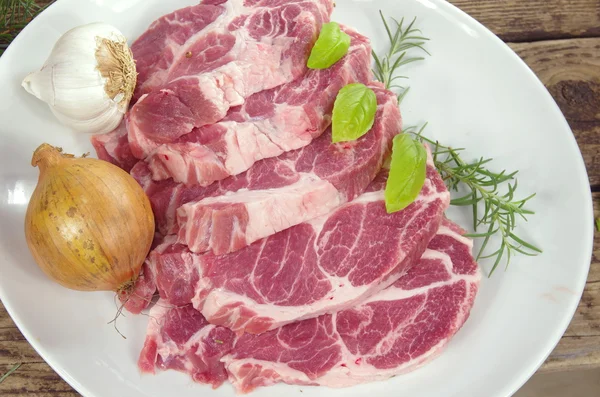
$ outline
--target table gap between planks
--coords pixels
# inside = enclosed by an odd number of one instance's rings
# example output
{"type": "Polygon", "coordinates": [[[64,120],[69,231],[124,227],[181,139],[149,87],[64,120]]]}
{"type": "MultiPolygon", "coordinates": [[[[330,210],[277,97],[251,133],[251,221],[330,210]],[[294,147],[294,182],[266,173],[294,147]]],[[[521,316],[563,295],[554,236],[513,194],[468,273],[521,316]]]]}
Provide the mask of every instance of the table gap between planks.
{"type": "MultiPolygon", "coordinates": [[[[594,204],[595,217],[600,217],[600,0],[451,0],[451,2],[484,24],[508,44],[533,70],[548,89],[565,115],[574,133],[587,166],[594,204]]],[[[0,396],[73,397],[79,395],[55,373],[39,356],[20,333],[0,302],[0,377],[20,363],[19,368],[0,384],[0,396]]],[[[581,302],[568,329],[556,348],[541,368],[542,372],[596,368],[600,367],[600,233],[596,233],[589,277],[581,302]]],[[[50,1],[38,1],[44,5],[50,1]]]]}

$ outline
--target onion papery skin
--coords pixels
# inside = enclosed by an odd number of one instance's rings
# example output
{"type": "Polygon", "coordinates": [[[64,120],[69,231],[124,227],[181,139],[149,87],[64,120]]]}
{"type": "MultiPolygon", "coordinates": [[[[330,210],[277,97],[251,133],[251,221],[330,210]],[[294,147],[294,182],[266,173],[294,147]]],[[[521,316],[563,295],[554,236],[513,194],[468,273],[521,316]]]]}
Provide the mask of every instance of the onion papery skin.
{"type": "Polygon", "coordinates": [[[151,246],[154,234],[154,218],[148,198],[138,183],[127,172],[107,162],[91,158],[76,158],[70,155],[62,154],[60,150],[48,144],[42,144],[33,154],[32,165],[39,167],[40,173],[37,185],[30,200],[25,217],[25,233],[28,246],[37,264],[49,278],[67,288],[83,291],[113,291],[122,292],[132,287],[151,246]]]}

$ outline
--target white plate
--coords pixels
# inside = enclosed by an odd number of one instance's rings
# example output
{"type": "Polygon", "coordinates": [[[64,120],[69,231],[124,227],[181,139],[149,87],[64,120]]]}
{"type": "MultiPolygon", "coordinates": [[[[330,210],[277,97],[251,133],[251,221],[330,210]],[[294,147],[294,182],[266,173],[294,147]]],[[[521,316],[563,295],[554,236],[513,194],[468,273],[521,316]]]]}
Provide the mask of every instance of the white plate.
{"type": "MultiPolygon", "coordinates": [[[[440,357],[420,370],[387,381],[340,390],[280,385],[258,390],[256,396],[278,396],[284,393],[301,396],[386,396],[453,397],[507,397],[516,391],[544,361],[566,329],[582,293],[589,268],[593,232],[591,195],[584,164],[568,124],[547,91],[521,60],[495,36],[468,16],[442,0],[339,0],[333,19],[354,27],[371,38],[378,53],[387,46],[377,9],[382,9],[387,16],[414,18],[432,40],[428,45],[432,58],[406,68],[412,89],[402,107],[407,126],[429,121],[428,135],[455,146],[467,147],[470,155],[495,157],[495,167],[521,170],[519,184],[523,193],[538,192],[531,205],[538,212],[520,232],[546,251],[536,258],[517,257],[506,272],[499,270],[492,279],[484,279],[470,319],[440,357]]],[[[27,202],[36,184],[37,170],[30,166],[31,152],[44,140],[76,154],[93,150],[86,136],[73,134],[57,123],[46,106],[19,87],[25,74],[41,66],[57,38],[70,27],[94,21],[104,21],[120,28],[129,39],[135,39],[157,17],[182,6],[191,5],[195,0],[62,0],[53,5],[25,29],[0,59],[0,136],[0,298],[25,336],[38,352],[71,385],[85,396],[201,396],[233,396],[233,389],[228,384],[215,391],[192,382],[186,376],[172,371],[155,376],[140,376],[135,363],[142,344],[147,316],[121,318],[119,326],[128,339],[124,340],[107,323],[115,314],[115,304],[111,293],[80,293],[66,290],[48,281],[32,260],[24,241],[23,222],[27,202]]],[[[468,211],[452,210],[451,217],[468,227],[468,211]]]]}

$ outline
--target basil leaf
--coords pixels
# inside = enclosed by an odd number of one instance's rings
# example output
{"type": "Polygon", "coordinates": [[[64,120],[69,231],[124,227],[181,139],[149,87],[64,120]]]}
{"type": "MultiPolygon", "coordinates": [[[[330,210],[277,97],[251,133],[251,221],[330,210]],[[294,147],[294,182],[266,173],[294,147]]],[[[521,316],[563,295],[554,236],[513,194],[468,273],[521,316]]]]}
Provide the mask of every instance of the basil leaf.
{"type": "Polygon", "coordinates": [[[399,211],[405,208],[413,202],[418,196],[424,184],[426,176],[426,166],[427,154],[425,149],[422,144],[414,140],[407,134],[399,134],[394,138],[393,143],[392,155],[390,169],[385,191],[385,201],[387,212],[391,213],[399,211]]]}
{"type": "Polygon", "coordinates": [[[339,24],[334,22],[330,22],[322,25],[321,31],[317,40],[311,51],[307,64],[308,68],[313,69],[326,69],[333,65],[345,55],[349,49],[351,40],[350,36],[341,30],[339,24]]]}
{"type": "Polygon", "coordinates": [[[377,100],[374,91],[362,84],[358,83],[354,83],[345,86],[339,92],[334,103],[332,118],[332,139],[333,143],[356,140],[365,134],[372,128],[374,121],[377,108],[377,100]]]}

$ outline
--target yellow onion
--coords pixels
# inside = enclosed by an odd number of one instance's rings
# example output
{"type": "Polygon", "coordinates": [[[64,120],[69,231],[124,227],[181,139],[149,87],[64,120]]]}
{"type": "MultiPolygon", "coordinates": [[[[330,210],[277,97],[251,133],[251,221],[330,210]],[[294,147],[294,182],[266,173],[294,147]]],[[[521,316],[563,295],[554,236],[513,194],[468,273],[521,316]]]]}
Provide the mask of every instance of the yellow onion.
{"type": "Polygon", "coordinates": [[[32,165],[39,167],[39,179],[28,206],[25,221],[25,233],[28,246],[37,264],[51,279],[68,288],[85,291],[114,291],[122,293],[133,286],[146,256],[150,249],[154,234],[154,219],[149,200],[140,186],[129,174],[116,166],[104,161],[90,158],[79,158],[62,153],[60,149],[44,143],[33,154],[32,165]]]}

